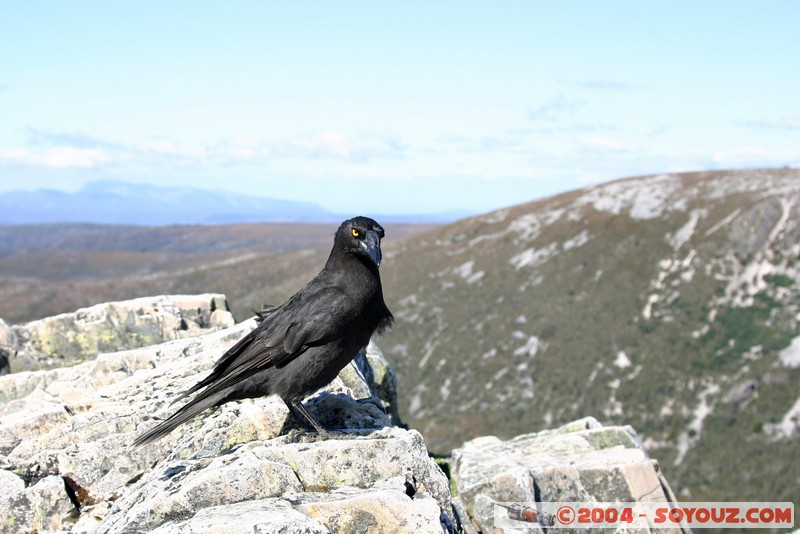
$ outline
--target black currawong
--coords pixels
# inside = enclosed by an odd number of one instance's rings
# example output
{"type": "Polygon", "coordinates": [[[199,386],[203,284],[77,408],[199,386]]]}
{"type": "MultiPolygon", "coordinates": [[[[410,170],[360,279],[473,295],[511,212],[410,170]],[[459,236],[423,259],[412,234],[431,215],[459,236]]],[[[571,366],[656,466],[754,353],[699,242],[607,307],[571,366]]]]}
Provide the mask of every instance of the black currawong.
{"type": "Polygon", "coordinates": [[[366,217],[356,217],[342,223],[335,235],[334,244],[323,270],[302,289],[281,305],[258,313],[258,326],[221,356],[210,375],[179,396],[176,401],[197,392],[189,402],[166,420],[136,438],[133,445],[139,446],[155,441],[207,409],[235,400],[272,395],[280,396],[296,416],[302,415],[321,434],[326,430],[310,416],[301,403],[305,397],[330,383],[368,342],[373,333],[382,331],[391,325],[393,317],[384,302],[379,271],[381,256],[380,242],[385,230],[375,221],[366,217]]]}

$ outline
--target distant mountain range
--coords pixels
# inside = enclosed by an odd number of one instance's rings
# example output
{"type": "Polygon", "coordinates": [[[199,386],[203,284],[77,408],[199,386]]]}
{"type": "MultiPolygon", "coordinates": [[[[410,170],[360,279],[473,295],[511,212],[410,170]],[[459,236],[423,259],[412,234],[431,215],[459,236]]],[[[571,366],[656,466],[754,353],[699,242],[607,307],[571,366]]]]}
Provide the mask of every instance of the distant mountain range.
{"type": "MultiPolygon", "coordinates": [[[[78,191],[73,193],[47,189],[31,191],[13,191],[0,193],[0,224],[31,224],[72,222],[114,224],[131,224],[153,226],[177,224],[222,224],[252,222],[339,222],[353,214],[334,214],[314,203],[258,197],[222,191],[213,191],[181,187],[168,187],[112,181],[95,181],[87,184],[78,191]]],[[[418,222],[433,223],[450,222],[466,215],[463,211],[437,214],[370,215],[387,222],[418,222]]]]}

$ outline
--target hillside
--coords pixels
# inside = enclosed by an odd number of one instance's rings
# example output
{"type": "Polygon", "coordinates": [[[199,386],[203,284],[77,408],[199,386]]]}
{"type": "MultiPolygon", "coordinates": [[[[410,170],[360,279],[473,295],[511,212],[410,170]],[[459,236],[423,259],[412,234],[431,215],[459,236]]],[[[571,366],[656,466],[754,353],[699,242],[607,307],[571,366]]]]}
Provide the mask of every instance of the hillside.
{"type": "Polygon", "coordinates": [[[642,177],[619,181],[521,205],[455,223],[408,241],[387,255],[383,269],[384,283],[397,324],[380,343],[398,372],[402,395],[401,416],[425,435],[431,449],[445,452],[468,437],[491,433],[507,436],[560,424],[585,413],[609,423],[625,421],[634,425],[684,497],[696,500],[792,500],[800,493],[800,466],[796,463],[800,409],[800,244],[800,170],[755,170],[642,177]]]}

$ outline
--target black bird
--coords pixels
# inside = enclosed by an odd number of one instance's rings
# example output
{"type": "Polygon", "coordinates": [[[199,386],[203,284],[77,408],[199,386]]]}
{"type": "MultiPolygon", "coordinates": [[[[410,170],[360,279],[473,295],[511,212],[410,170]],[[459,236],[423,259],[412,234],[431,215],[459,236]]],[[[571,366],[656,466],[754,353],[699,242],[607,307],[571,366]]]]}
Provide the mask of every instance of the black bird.
{"type": "Polygon", "coordinates": [[[321,434],[327,431],[305,410],[301,402],[305,397],[330,383],[337,375],[369,341],[374,332],[381,332],[391,325],[393,318],[383,299],[379,268],[381,257],[380,241],[385,231],[376,221],[366,217],[356,217],[342,223],[336,233],[332,250],[322,271],[302,289],[282,305],[257,313],[258,326],[221,356],[210,375],[179,396],[176,401],[199,391],[192,400],[163,422],[137,437],[133,444],[139,446],[159,439],[206,409],[232,401],[275,394],[282,398],[295,416],[301,419],[300,414],[321,434]]]}

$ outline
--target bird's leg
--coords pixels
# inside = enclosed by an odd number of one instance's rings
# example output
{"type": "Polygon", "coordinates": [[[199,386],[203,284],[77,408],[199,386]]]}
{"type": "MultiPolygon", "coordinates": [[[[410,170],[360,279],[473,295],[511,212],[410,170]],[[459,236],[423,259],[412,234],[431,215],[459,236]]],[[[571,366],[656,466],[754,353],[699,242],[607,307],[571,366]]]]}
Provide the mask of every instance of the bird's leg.
{"type": "Polygon", "coordinates": [[[320,435],[327,435],[328,431],[314,419],[301,403],[287,403],[287,405],[294,416],[299,420],[305,419],[320,435]]]}

